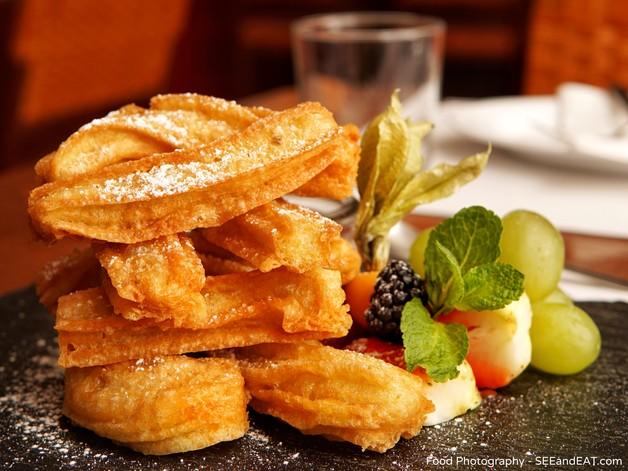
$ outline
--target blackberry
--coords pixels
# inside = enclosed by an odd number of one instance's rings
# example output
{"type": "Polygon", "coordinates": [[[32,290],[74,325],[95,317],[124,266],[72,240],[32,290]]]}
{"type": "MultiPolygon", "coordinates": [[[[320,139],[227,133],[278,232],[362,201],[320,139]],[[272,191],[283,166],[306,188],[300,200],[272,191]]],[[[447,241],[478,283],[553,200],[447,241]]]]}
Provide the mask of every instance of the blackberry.
{"type": "Polygon", "coordinates": [[[369,307],[365,313],[365,317],[371,332],[381,337],[396,341],[401,340],[400,323],[402,310],[406,303],[416,297],[420,298],[424,305],[427,305],[427,295],[424,282],[404,260],[391,260],[378,275],[369,307]]]}

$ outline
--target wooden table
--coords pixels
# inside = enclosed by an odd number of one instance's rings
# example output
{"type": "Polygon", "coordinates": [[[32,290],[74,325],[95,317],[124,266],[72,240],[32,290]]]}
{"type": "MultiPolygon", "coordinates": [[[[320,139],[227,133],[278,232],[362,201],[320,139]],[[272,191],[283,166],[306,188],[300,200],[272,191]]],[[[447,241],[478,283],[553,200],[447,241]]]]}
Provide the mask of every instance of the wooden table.
{"type": "MultiPolygon", "coordinates": [[[[17,289],[32,283],[45,263],[61,256],[84,242],[73,240],[65,240],[49,245],[37,240],[30,229],[26,209],[26,203],[29,191],[37,185],[32,163],[16,167],[0,173],[0,258],[1,262],[0,277],[0,294],[17,289]]],[[[601,269],[613,269],[615,273],[622,274],[628,279],[628,241],[621,239],[605,239],[602,243],[593,241],[588,238],[572,234],[564,234],[566,243],[568,262],[584,258],[589,262],[594,262],[601,269]]],[[[297,97],[292,88],[282,88],[243,99],[242,103],[259,105],[277,109],[287,108],[297,102],[297,97]]],[[[435,224],[439,218],[413,215],[407,219],[416,227],[427,227],[435,224]]]]}

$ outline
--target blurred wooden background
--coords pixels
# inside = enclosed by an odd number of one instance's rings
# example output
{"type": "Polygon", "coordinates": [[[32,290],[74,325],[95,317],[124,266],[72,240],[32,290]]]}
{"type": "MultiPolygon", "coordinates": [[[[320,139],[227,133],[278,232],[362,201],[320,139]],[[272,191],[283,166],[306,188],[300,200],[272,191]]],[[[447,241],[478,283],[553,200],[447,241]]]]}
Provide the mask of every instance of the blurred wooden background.
{"type": "Polygon", "coordinates": [[[81,124],[123,104],[133,101],[142,104],[155,93],[193,91],[234,99],[293,82],[290,48],[289,25],[294,18],[313,13],[353,10],[405,10],[443,18],[448,24],[443,89],[443,96],[476,97],[525,93],[552,93],[558,83],[569,79],[605,85],[618,83],[628,86],[628,2],[605,0],[305,0],[290,2],[279,0],[233,0],[226,2],[197,0],[0,0],[0,168],[31,161],[50,151],[81,124]]]}
{"type": "Polygon", "coordinates": [[[578,81],[606,87],[613,85],[628,87],[628,2],[624,0],[538,0],[533,2],[528,29],[526,63],[524,79],[524,92],[529,94],[552,93],[557,84],[567,81],[578,81]]]}

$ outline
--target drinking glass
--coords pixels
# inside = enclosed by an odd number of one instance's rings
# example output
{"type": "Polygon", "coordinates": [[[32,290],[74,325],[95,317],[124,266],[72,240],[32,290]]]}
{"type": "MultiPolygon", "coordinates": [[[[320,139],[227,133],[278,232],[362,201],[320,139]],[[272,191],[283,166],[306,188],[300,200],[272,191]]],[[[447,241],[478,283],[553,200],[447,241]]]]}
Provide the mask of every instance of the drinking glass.
{"type": "Polygon", "coordinates": [[[406,113],[413,119],[434,119],[440,96],[440,89],[445,27],[444,22],[435,18],[400,12],[348,12],[308,16],[295,21],[292,26],[292,47],[297,87],[301,100],[318,101],[331,110],[340,124],[353,123],[362,126],[386,108],[395,89],[400,89],[400,97],[406,113]]]}
{"type": "MultiPolygon", "coordinates": [[[[415,120],[434,120],[439,104],[445,31],[445,23],[436,18],[401,12],[349,12],[308,16],[297,20],[291,25],[292,48],[297,87],[301,100],[318,101],[332,111],[340,124],[354,123],[362,127],[388,106],[392,92],[399,88],[405,114],[415,120]]],[[[311,198],[302,203],[343,224],[349,237],[358,201],[354,197],[339,202],[311,198]]]]}

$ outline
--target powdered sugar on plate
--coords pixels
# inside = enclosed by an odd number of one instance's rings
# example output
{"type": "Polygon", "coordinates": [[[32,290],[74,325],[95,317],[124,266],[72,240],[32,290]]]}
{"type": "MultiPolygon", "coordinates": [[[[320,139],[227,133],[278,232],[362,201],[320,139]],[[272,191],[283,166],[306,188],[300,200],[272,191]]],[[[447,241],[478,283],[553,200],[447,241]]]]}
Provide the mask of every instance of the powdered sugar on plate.
{"type": "MultiPolygon", "coordinates": [[[[627,304],[589,303],[584,306],[593,316],[601,328],[604,343],[601,356],[593,367],[574,377],[552,377],[528,370],[509,387],[486,397],[478,409],[447,423],[423,429],[415,439],[400,441],[396,447],[384,454],[365,452],[350,444],[328,441],[321,437],[306,436],[273,418],[250,413],[251,428],[243,438],[197,451],[160,457],[145,456],[117,445],[71,424],[61,414],[63,388],[62,371],[56,365],[56,342],[52,328],[52,319],[38,304],[31,288],[0,299],[0,320],[4,328],[0,331],[0,469],[79,469],[83,470],[142,469],[158,470],[189,469],[293,469],[306,470],[333,469],[354,471],[368,469],[450,469],[446,466],[431,466],[427,460],[463,457],[482,459],[515,457],[526,460],[523,469],[533,469],[536,458],[544,456],[592,456],[615,458],[627,456],[628,390],[628,351],[625,340],[625,319],[628,314],[627,304]]],[[[483,469],[487,467],[468,465],[458,469],[483,469]]]]}

